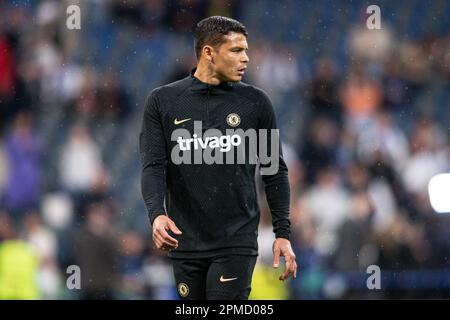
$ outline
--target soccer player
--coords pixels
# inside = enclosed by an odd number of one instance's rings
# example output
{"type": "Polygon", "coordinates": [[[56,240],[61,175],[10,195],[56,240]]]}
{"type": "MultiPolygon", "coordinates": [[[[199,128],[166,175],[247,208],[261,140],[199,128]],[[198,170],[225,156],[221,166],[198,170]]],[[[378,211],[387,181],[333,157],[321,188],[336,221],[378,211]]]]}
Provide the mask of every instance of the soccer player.
{"type": "Polygon", "coordinates": [[[142,192],[152,227],[152,237],[156,248],[167,251],[172,262],[179,295],[183,299],[248,299],[251,288],[251,281],[258,251],[257,237],[260,214],[256,195],[255,178],[256,168],[260,169],[267,199],[270,208],[275,239],[273,246],[273,266],[278,269],[281,257],[285,258],[285,269],[278,279],[283,281],[290,276],[296,277],[297,266],[290,242],[289,197],[288,171],[282,156],[280,143],[275,144],[278,149],[270,151],[271,156],[275,155],[278,168],[269,174],[262,174],[262,170],[274,163],[263,163],[259,140],[256,150],[259,167],[248,158],[242,163],[235,161],[236,157],[224,157],[230,152],[234,152],[246,141],[229,130],[254,130],[258,132],[267,131],[266,137],[268,148],[273,144],[271,132],[277,129],[273,108],[268,96],[260,89],[241,82],[249,60],[248,54],[247,32],[243,24],[233,19],[214,15],[199,22],[195,31],[195,48],[198,64],[185,79],[154,89],[147,97],[140,136],[140,152],[142,164],[142,192]],[[224,161],[210,161],[217,156],[223,156],[224,161]]]}

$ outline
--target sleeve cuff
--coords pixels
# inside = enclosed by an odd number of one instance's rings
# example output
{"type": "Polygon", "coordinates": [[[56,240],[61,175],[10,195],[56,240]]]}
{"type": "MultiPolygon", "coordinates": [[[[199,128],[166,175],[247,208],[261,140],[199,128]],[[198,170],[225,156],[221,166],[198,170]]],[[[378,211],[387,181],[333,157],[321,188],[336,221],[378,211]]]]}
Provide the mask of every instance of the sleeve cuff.
{"type": "Polygon", "coordinates": [[[154,213],[150,215],[149,216],[150,223],[152,226],[154,221],[158,216],[162,215],[166,215],[167,214],[163,211],[165,210],[161,211],[156,212],[158,213],[154,213]]]}
{"type": "Polygon", "coordinates": [[[280,231],[280,229],[275,232],[275,237],[278,238],[283,238],[289,240],[290,240],[290,232],[289,230],[281,229],[280,231]]]}

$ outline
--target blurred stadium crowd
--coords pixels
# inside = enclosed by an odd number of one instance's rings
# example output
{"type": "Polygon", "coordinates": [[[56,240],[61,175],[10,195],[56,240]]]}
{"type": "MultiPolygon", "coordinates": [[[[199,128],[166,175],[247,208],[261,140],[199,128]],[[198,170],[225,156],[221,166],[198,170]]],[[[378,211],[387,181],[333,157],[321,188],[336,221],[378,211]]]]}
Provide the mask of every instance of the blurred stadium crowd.
{"type": "Polygon", "coordinates": [[[252,299],[419,298],[450,298],[450,216],[433,212],[426,189],[432,175],[449,171],[450,63],[450,1],[377,1],[381,9],[382,30],[366,29],[368,1],[316,1],[148,0],[22,1],[0,0],[0,299],[177,299],[171,266],[166,257],[151,247],[150,228],[140,193],[140,167],[137,144],[145,96],[152,88],[184,77],[195,64],[192,31],[197,21],[209,15],[226,15],[242,21],[249,29],[249,71],[244,81],[263,88],[274,101],[291,182],[292,240],[299,265],[299,278],[284,283],[278,282],[278,271],[271,268],[273,235],[267,203],[261,196],[260,254],[253,281],[252,299]],[[66,29],[66,7],[77,3],[81,9],[81,30],[66,29]],[[78,265],[81,270],[81,290],[66,289],[67,266],[78,265]],[[380,266],[382,290],[367,290],[367,266],[380,266]]]}

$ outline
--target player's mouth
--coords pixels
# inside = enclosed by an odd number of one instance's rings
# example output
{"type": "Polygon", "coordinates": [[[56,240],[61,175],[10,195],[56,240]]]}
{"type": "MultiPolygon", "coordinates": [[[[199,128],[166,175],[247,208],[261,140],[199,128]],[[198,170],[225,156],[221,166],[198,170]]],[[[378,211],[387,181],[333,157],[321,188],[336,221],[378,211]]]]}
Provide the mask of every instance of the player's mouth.
{"type": "Polygon", "coordinates": [[[244,75],[246,67],[242,67],[244,68],[241,68],[237,70],[239,75],[242,76],[244,75]]]}

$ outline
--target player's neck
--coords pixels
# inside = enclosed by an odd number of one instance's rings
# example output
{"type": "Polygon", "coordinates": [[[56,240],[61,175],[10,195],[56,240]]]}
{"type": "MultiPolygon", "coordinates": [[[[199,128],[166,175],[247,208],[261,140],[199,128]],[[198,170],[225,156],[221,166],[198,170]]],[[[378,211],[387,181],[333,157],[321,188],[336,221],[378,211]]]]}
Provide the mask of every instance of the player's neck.
{"type": "Polygon", "coordinates": [[[208,64],[203,61],[199,61],[194,76],[201,81],[212,85],[218,85],[222,82],[217,75],[210,67],[208,64]]]}

